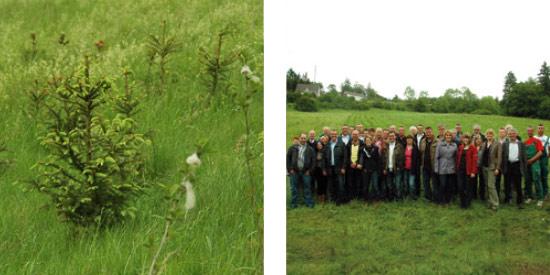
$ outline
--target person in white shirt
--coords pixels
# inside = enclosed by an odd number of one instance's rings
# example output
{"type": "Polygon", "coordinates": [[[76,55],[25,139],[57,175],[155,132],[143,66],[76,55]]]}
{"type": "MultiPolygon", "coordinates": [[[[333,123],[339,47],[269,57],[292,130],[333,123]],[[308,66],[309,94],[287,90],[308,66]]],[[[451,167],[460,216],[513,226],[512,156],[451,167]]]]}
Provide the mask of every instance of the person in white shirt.
{"type": "Polygon", "coordinates": [[[349,128],[347,124],[344,124],[341,129],[342,129],[342,133],[339,137],[338,139],[344,142],[345,145],[347,146],[347,145],[351,139],[350,135],[348,134],[349,128]]]}
{"type": "Polygon", "coordinates": [[[401,193],[402,185],[402,180],[403,172],[405,161],[405,156],[404,147],[396,141],[396,136],[395,132],[389,132],[389,143],[383,150],[383,173],[386,177],[386,181],[387,199],[391,202],[395,197],[398,201],[402,199],[401,193]]]}
{"type": "Polygon", "coordinates": [[[543,146],[544,150],[542,151],[542,155],[539,159],[540,166],[541,170],[541,175],[543,194],[543,196],[546,200],[548,197],[548,173],[549,175],[548,161],[550,142],[549,137],[544,134],[545,129],[543,124],[539,124],[537,128],[537,133],[534,137],[540,140],[543,146]]]}
{"type": "Polygon", "coordinates": [[[526,177],[527,165],[527,160],[525,143],[521,141],[517,140],[517,129],[513,128],[508,131],[510,140],[508,140],[503,143],[502,164],[503,173],[505,174],[505,186],[504,190],[505,194],[504,204],[506,205],[511,203],[512,195],[512,185],[515,187],[517,195],[517,204],[520,209],[523,209],[522,202],[523,204],[523,199],[521,185],[522,176],[526,177]]]}

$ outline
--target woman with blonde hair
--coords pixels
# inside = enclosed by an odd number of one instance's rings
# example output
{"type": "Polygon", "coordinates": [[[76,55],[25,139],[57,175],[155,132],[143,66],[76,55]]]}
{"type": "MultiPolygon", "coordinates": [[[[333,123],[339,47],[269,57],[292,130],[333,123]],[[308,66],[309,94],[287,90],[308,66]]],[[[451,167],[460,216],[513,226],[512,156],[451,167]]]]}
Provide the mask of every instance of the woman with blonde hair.
{"type": "Polygon", "coordinates": [[[488,189],[489,198],[489,208],[494,211],[497,211],[499,207],[499,201],[497,192],[495,184],[496,184],[496,177],[500,172],[501,168],[502,152],[502,145],[498,141],[494,139],[495,133],[493,129],[488,129],[486,132],[486,136],[487,140],[481,148],[479,155],[480,160],[485,183],[488,189]]]}
{"type": "Polygon", "coordinates": [[[457,154],[458,150],[457,144],[453,142],[453,134],[449,131],[445,131],[443,135],[444,141],[438,143],[436,149],[434,161],[434,169],[436,174],[439,174],[439,186],[437,204],[440,209],[442,204],[445,204],[447,209],[449,207],[450,197],[450,187],[455,179],[457,154]]]}

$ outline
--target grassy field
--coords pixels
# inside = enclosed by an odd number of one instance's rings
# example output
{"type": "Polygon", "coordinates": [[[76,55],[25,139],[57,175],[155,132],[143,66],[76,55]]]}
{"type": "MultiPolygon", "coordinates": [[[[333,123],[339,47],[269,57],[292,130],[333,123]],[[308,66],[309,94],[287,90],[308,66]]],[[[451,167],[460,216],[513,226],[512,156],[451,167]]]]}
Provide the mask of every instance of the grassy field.
{"type": "MultiPolygon", "coordinates": [[[[434,205],[422,199],[415,202],[383,203],[377,208],[364,206],[362,202],[354,201],[345,206],[337,207],[332,203],[310,209],[303,207],[287,212],[287,272],[291,274],[379,274],[383,273],[400,274],[547,274],[550,269],[550,202],[546,201],[542,211],[532,204],[519,211],[516,206],[502,206],[498,212],[489,211],[481,202],[475,200],[471,210],[461,210],[456,201],[449,209],[437,209],[434,205]]],[[[366,127],[387,127],[391,124],[408,126],[419,124],[435,126],[440,123],[451,125],[462,123],[464,131],[470,131],[473,124],[480,124],[483,130],[490,128],[496,129],[500,126],[510,123],[516,127],[522,136],[526,136],[526,126],[541,123],[549,125],[549,121],[492,116],[482,116],[462,114],[428,114],[379,110],[374,109],[362,112],[342,111],[324,111],[317,113],[287,112],[287,145],[291,143],[291,137],[313,129],[319,133],[325,125],[338,128],[345,123],[349,125],[361,123],[366,127]]]]}
{"type": "MultiPolygon", "coordinates": [[[[230,274],[255,273],[261,270],[261,260],[258,254],[257,231],[249,194],[248,174],[245,169],[241,138],[245,131],[242,112],[236,111],[229,98],[219,97],[209,109],[203,103],[207,90],[200,80],[199,46],[213,49],[218,33],[230,24],[236,27],[236,32],[228,36],[222,52],[231,50],[246,52],[250,68],[263,79],[263,2],[258,0],[230,1],[150,1],[28,1],[0,0],[0,52],[0,113],[0,140],[6,142],[13,165],[0,172],[0,267],[0,274],[139,274],[147,271],[163,233],[166,221],[158,216],[165,216],[168,207],[163,198],[163,192],[156,184],[171,185],[182,181],[179,170],[187,157],[195,151],[194,143],[204,137],[211,139],[209,150],[203,155],[195,186],[197,205],[172,227],[170,238],[163,254],[178,250],[168,263],[166,274],[230,274]],[[37,192],[23,193],[20,186],[11,185],[15,180],[35,177],[30,168],[37,160],[45,157],[46,152],[37,140],[41,130],[26,111],[29,105],[26,93],[37,79],[42,83],[52,74],[67,75],[79,66],[85,52],[94,53],[93,75],[121,76],[123,66],[131,69],[139,91],[149,94],[142,101],[143,111],[136,116],[141,130],[152,131],[152,145],[146,153],[146,172],[141,180],[149,187],[133,203],[137,208],[136,218],[114,227],[75,237],[71,235],[70,225],[60,222],[54,209],[44,207],[50,198],[37,192]],[[162,20],[167,20],[168,35],[176,35],[183,44],[167,64],[166,91],[163,97],[156,94],[159,86],[158,66],[149,68],[145,46],[149,34],[162,35],[162,20]],[[99,54],[94,42],[104,39],[106,47],[99,54]],[[36,50],[33,55],[30,33],[36,33],[36,50]],[[62,32],[69,43],[64,46],[57,42],[62,32]],[[154,238],[154,248],[147,247],[150,238],[154,238]]],[[[259,205],[263,205],[263,147],[260,136],[263,130],[263,89],[254,98],[250,112],[256,186],[255,193],[259,205]]],[[[229,81],[239,84],[242,62],[238,61],[229,81]]]]}

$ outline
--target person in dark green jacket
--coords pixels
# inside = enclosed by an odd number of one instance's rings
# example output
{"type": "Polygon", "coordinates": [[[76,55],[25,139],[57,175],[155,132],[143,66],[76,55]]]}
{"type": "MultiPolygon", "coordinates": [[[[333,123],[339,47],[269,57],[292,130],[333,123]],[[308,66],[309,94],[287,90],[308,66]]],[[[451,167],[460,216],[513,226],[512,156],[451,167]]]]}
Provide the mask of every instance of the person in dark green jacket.
{"type": "Polygon", "coordinates": [[[311,192],[311,181],[316,164],[316,157],[315,152],[306,142],[307,138],[305,132],[300,135],[299,143],[291,147],[287,155],[287,170],[290,176],[291,200],[291,209],[298,207],[298,190],[300,186],[302,186],[306,206],[313,208],[314,204],[311,192]]]}

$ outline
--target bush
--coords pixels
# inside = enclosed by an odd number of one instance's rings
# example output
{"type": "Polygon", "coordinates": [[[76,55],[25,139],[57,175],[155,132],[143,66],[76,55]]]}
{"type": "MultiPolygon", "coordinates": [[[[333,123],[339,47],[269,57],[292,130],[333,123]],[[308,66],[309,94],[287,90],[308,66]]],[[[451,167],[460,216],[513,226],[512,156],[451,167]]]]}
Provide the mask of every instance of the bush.
{"type": "Polygon", "coordinates": [[[290,91],[287,91],[287,103],[292,103],[296,102],[296,100],[302,95],[298,92],[290,91]]]}
{"type": "Polygon", "coordinates": [[[351,105],[351,109],[356,110],[369,110],[370,108],[370,104],[366,101],[356,101],[351,105]]]}
{"type": "Polygon", "coordinates": [[[143,168],[140,149],[147,142],[142,135],[135,132],[137,123],[129,116],[133,109],[126,115],[117,110],[112,120],[101,116],[113,109],[118,110],[122,105],[121,100],[130,100],[134,108],[138,103],[132,100],[128,90],[125,96],[114,99],[108,97],[109,94],[117,95],[117,90],[113,88],[111,79],[103,77],[96,81],[92,80],[89,73],[90,68],[87,55],[84,64],[73,76],[66,79],[52,77],[45,105],[47,112],[42,122],[46,127],[46,134],[40,138],[41,144],[47,147],[49,155],[46,161],[35,164],[39,169],[38,179],[30,181],[32,187],[49,195],[61,218],[78,226],[109,225],[119,222],[124,218],[133,215],[134,207],[127,206],[129,199],[140,191],[141,187],[134,181],[143,168]]]}
{"type": "Polygon", "coordinates": [[[296,110],[307,112],[317,112],[319,108],[318,103],[316,99],[310,96],[306,95],[301,95],[296,101],[296,105],[295,103],[296,110]]]}

